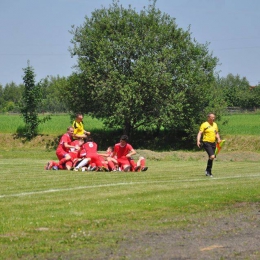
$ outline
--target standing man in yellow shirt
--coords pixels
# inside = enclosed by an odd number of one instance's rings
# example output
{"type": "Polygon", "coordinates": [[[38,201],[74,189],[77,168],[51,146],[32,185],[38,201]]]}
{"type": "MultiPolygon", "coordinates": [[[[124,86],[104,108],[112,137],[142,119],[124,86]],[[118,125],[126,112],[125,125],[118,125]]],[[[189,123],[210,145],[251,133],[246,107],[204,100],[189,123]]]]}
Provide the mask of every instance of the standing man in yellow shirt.
{"type": "Polygon", "coordinates": [[[207,153],[209,158],[208,159],[206,170],[206,176],[208,176],[213,177],[212,172],[213,160],[215,159],[216,139],[219,144],[221,140],[218,130],[218,125],[214,122],[215,120],[215,116],[212,112],[207,115],[207,121],[201,124],[199,131],[197,135],[197,145],[200,149],[201,145],[201,136],[203,135],[202,141],[203,145],[204,148],[207,153]]]}
{"type": "Polygon", "coordinates": [[[74,129],[74,133],[73,137],[77,139],[81,138],[86,139],[88,135],[92,134],[91,133],[86,131],[85,129],[84,131],[83,119],[83,115],[81,114],[77,114],[76,117],[76,119],[74,120],[72,125],[74,129]]]}

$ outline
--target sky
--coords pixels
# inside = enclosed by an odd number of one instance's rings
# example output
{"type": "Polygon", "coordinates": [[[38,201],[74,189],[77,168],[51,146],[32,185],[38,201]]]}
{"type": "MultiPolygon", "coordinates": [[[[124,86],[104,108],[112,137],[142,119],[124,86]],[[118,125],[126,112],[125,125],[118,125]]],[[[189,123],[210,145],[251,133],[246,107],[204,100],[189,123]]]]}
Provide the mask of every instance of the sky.
{"type": "MultiPolygon", "coordinates": [[[[76,69],[72,68],[77,62],[76,58],[72,58],[68,49],[72,45],[70,41],[74,36],[69,32],[72,25],[79,26],[83,25],[86,16],[90,18],[92,12],[103,7],[108,8],[113,0],[0,0],[0,83],[3,87],[8,83],[13,82],[17,84],[23,83],[24,68],[26,68],[28,63],[32,66],[36,75],[36,83],[48,76],[68,76],[76,69]]],[[[254,86],[260,83],[260,0],[156,0],[156,7],[176,20],[176,24],[186,31],[189,27],[193,38],[202,44],[209,43],[209,51],[220,60],[216,69],[220,77],[225,77],[230,73],[241,77],[246,77],[250,85],[254,86]]],[[[149,0],[119,0],[119,4],[125,7],[131,6],[138,12],[149,5],[149,0]]]]}

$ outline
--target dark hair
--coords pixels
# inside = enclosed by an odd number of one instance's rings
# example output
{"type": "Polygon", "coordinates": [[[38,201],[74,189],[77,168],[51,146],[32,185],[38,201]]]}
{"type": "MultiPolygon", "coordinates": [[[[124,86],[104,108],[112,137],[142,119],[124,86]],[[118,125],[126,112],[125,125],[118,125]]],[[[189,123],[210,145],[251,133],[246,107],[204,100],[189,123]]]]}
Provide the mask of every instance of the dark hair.
{"type": "Polygon", "coordinates": [[[93,141],[93,137],[92,136],[88,136],[87,138],[87,142],[88,141],[92,142],[93,141]]]}
{"type": "Polygon", "coordinates": [[[123,140],[127,142],[128,140],[128,136],[126,135],[122,135],[120,139],[121,140],[123,140]]]}

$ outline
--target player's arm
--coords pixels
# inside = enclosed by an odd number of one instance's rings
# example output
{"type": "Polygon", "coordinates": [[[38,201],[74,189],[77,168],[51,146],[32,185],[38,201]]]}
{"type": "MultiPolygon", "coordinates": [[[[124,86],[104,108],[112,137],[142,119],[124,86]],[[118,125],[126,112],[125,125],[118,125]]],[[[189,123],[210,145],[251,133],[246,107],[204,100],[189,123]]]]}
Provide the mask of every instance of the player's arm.
{"type": "Polygon", "coordinates": [[[84,134],[87,135],[91,135],[91,132],[89,132],[85,130],[84,129],[84,134]]]}
{"type": "Polygon", "coordinates": [[[76,145],[71,145],[66,142],[64,142],[64,147],[67,148],[73,148],[78,149],[79,146],[78,145],[74,146],[76,145]]]}
{"type": "Polygon", "coordinates": [[[200,143],[201,137],[203,132],[201,131],[199,131],[197,135],[197,145],[200,149],[201,141],[200,143]]]}
{"type": "Polygon", "coordinates": [[[109,154],[105,153],[98,153],[98,155],[105,157],[109,157],[109,154]]]}
{"type": "Polygon", "coordinates": [[[216,133],[217,142],[220,143],[221,142],[221,138],[220,137],[219,132],[216,133]]]}
{"type": "Polygon", "coordinates": [[[136,154],[136,151],[133,149],[125,156],[129,158],[136,154]]]}

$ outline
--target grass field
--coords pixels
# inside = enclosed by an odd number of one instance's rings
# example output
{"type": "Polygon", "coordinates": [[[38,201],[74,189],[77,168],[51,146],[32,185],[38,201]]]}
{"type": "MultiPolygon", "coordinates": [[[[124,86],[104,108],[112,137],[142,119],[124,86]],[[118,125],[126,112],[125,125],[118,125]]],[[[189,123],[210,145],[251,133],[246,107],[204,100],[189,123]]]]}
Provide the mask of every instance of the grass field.
{"type": "MultiPolygon", "coordinates": [[[[127,241],[130,237],[132,232],[157,232],[172,229],[176,230],[189,228],[190,224],[204,218],[210,214],[221,215],[229,214],[237,210],[231,206],[237,203],[257,203],[260,199],[259,191],[260,183],[259,162],[228,162],[219,160],[214,166],[215,178],[204,178],[203,169],[204,163],[200,160],[172,160],[148,161],[149,170],[144,173],[92,173],[60,171],[46,171],[42,169],[46,159],[21,159],[5,159],[0,161],[1,175],[0,202],[1,208],[0,239],[1,243],[0,250],[0,259],[126,259],[136,259],[135,253],[128,257],[119,251],[120,243],[127,241]],[[113,253],[112,258],[107,257],[108,251],[113,253]]],[[[142,259],[149,259],[151,253],[145,252],[142,259]]]]}
{"type": "MultiPolygon", "coordinates": [[[[3,146],[7,139],[3,134],[1,143],[0,162],[1,179],[0,186],[0,259],[224,259],[260,259],[259,240],[259,224],[260,188],[259,153],[253,151],[247,152],[229,151],[228,143],[214,163],[214,178],[206,178],[204,174],[206,155],[203,151],[193,152],[171,152],[159,153],[143,150],[137,152],[147,157],[148,171],[143,173],[50,171],[44,170],[44,166],[49,159],[55,159],[54,151],[47,151],[40,142],[22,146],[16,140],[14,146],[3,146]],[[188,239],[197,229],[198,233],[193,240],[188,239]],[[213,232],[211,224],[221,223],[213,232]],[[240,221],[239,216],[245,216],[246,221],[240,221]],[[248,230],[255,230],[256,234],[248,230]],[[247,215],[253,211],[253,215],[247,215]],[[169,238],[169,234],[175,234],[169,238]],[[250,234],[248,240],[246,234],[250,234]],[[202,240],[206,236],[207,240],[202,240]]],[[[57,115],[56,119],[63,131],[68,125],[69,117],[57,115]]],[[[8,133],[6,124],[1,124],[0,133],[8,133]]],[[[256,116],[247,121],[249,125],[252,119],[259,129],[259,121],[256,116]]],[[[57,129],[51,133],[56,135],[61,130],[57,129]]],[[[9,125],[17,121],[9,118],[9,125]]],[[[237,117],[234,122],[243,122],[237,117]]],[[[255,132],[247,135],[255,136],[255,132]]],[[[226,129],[225,135],[230,134],[226,129]]]]}
{"type": "MultiPolygon", "coordinates": [[[[221,122],[217,122],[219,125],[220,131],[225,135],[260,135],[260,113],[235,114],[228,116],[223,117],[221,122]]],[[[43,124],[40,124],[39,131],[40,134],[45,134],[58,135],[63,134],[67,127],[71,124],[71,120],[69,115],[62,114],[64,115],[53,115],[50,120],[43,124]]],[[[22,119],[18,114],[12,115],[6,114],[2,114],[0,117],[1,122],[0,127],[0,133],[15,133],[18,127],[20,127],[24,124],[22,119]]],[[[94,131],[98,129],[102,129],[104,127],[102,123],[98,120],[87,116],[85,116],[84,121],[85,128],[90,131],[94,131]]],[[[43,115],[40,115],[40,118],[43,118],[43,115]]]]}
{"type": "Polygon", "coordinates": [[[224,116],[222,122],[223,122],[227,121],[228,123],[224,125],[220,124],[220,129],[224,134],[235,135],[260,135],[260,129],[259,125],[260,119],[260,113],[248,113],[244,114],[234,114],[230,116],[224,116]]]}
{"type": "MultiPolygon", "coordinates": [[[[53,115],[51,116],[51,120],[46,121],[44,124],[40,124],[39,129],[39,134],[61,135],[62,134],[66,131],[67,127],[71,125],[71,119],[69,115],[64,114],[60,114],[58,115],[53,115]]],[[[0,127],[0,133],[15,133],[18,128],[23,126],[24,125],[22,117],[16,114],[10,114],[12,115],[7,114],[4,114],[0,115],[1,122],[0,127]]],[[[96,129],[102,129],[103,125],[99,120],[91,118],[92,117],[85,116],[84,119],[84,125],[86,129],[90,131],[94,131],[96,129]]],[[[44,116],[45,115],[40,115],[39,117],[41,120],[44,116]]]]}

